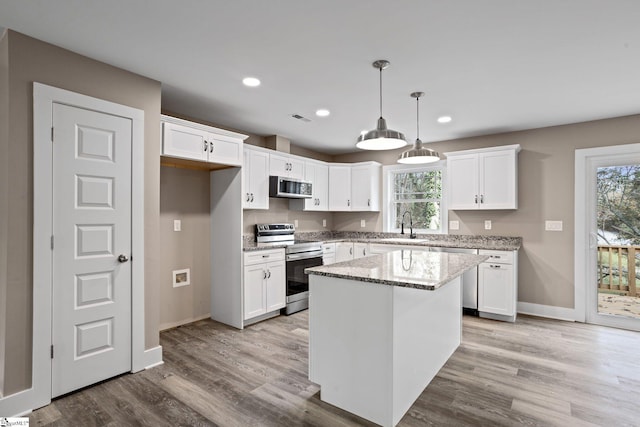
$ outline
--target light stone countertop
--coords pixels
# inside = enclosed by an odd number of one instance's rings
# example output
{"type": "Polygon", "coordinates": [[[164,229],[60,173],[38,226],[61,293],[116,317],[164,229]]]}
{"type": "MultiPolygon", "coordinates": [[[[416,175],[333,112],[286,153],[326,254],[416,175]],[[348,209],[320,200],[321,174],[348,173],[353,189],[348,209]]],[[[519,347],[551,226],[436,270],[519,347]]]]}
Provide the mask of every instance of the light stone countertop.
{"type": "Polygon", "coordinates": [[[478,255],[430,252],[420,250],[398,249],[390,252],[323,266],[308,268],[304,271],[308,274],[340,278],[373,283],[427,290],[435,290],[477,265],[488,259],[487,255],[478,255]]]}

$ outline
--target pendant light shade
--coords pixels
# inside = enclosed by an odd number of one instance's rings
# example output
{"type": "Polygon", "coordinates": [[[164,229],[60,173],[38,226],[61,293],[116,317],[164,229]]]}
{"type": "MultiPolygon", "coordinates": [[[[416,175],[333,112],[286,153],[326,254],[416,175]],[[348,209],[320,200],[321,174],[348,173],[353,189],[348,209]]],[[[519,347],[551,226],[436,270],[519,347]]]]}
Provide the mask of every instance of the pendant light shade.
{"type": "Polygon", "coordinates": [[[377,60],[372,65],[380,70],[380,117],[378,120],[376,128],[361,135],[355,147],[366,150],[387,150],[399,148],[407,145],[405,137],[401,132],[393,130],[387,128],[386,121],[382,116],[382,70],[386,68],[390,65],[389,61],[383,60],[377,60]]]}
{"type": "Polygon", "coordinates": [[[414,92],[409,96],[416,98],[417,106],[417,131],[416,140],[413,147],[400,155],[397,161],[398,163],[407,164],[423,164],[435,162],[440,160],[439,154],[435,151],[425,147],[423,142],[419,138],[419,98],[425,94],[422,92],[414,92]]]}

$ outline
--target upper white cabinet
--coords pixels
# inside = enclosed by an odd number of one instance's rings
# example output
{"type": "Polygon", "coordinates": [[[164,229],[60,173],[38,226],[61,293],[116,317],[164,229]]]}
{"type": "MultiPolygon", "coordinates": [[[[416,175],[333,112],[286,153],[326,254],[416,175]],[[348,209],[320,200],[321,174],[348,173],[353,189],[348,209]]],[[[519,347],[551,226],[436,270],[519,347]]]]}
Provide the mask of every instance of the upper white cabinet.
{"type": "Polygon", "coordinates": [[[344,164],[329,164],[329,211],[379,211],[380,207],[380,187],[381,165],[376,162],[362,162],[364,163],[344,164]]]}
{"type": "Polygon", "coordinates": [[[351,207],[352,211],[380,211],[380,191],[381,165],[376,162],[364,162],[351,165],[351,198],[352,202],[351,207]]]}
{"type": "Polygon", "coordinates": [[[243,141],[247,136],[168,116],[161,116],[162,124],[162,155],[172,157],[231,166],[241,166],[243,159],[243,141]]]}
{"type": "Polygon", "coordinates": [[[269,209],[269,153],[265,150],[250,148],[248,144],[244,148],[243,181],[243,209],[269,209]]]}
{"type": "Polygon", "coordinates": [[[289,207],[294,210],[315,211],[327,211],[329,206],[329,165],[323,162],[307,161],[304,164],[304,172],[305,170],[304,180],[312,182],[312,198],[300,199],[293,199],[289,201],[289,207]]]}
{"type": "Polygon", "coordinates": [[[304,179],[305,164],[303,159],[295,156],[284,154],[275,154],[271,153],[270,158],[269,175],[274,176],[280,176],[298,179],[304,179]]]}
{"type": "Polygon", "coordinates": [[[517,162],[517,155],[520,150],[520,145],[505,146],[445,153],[447,158],[448,208],[453,210],[494,209],[517,209],[518,205],[517,189],[518,185],[517,162]]]}

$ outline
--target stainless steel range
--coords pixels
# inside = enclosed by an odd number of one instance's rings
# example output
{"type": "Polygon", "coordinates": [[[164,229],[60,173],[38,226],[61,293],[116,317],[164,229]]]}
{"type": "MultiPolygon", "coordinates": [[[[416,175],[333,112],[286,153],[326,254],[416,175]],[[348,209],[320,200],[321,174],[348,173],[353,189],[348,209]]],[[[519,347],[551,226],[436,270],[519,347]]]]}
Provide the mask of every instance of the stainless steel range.
{"type": "Polygon", "coordinates": [[[307,268],[322,265],[322,242],[298,240],[295,239],[295,228],[293,224],[285,223],[277,224],[256,224],[256,238],[258,245],[266,247],[285,244],[286,264],[286,306],[281,313],[288,315],[308,308],[309,288],[308,275],[303,272],[307,268]]]}

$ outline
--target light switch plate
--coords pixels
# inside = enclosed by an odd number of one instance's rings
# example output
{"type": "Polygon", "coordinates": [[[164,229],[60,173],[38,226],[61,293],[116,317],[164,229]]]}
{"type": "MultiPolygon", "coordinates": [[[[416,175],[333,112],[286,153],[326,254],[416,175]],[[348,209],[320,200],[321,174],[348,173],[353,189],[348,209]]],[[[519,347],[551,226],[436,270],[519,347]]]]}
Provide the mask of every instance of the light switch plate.
{"type": "Polygon", "coordinates": [[[546,220],[545,223],[545,231],[563,231],[563,221],[553,220],[546,220]]]}
{"type": "Polygon", "coordinates": [[[322,222],[322,226],[325,227],[326,227],[326,223],[327,225],[326,220],[327,219],[323,219],[322,222]]]}
{"type": "Polygon", "coordinates": [[[485,220],[484,222],[484,226],[485,230],[491,230],[492,228],[492,221],[490,220],[485,220]]]}
{"type": "Polygon", "coordinates": [[[361,219],[360,224],[361,228],[367,227],[366,226],[366,221],[363,219],[361,219]]]}
{"type": "Polygon", "coordinates": [[[296,220],[298,219],[294,220],[294,227],[297,228],[298,228],[298,220],[296,220]]]}
{"type": "Polygon", "coordinates": [[[450,222],[449,220],[449,229],[452,230],[459,230],[459,221],[455,220],[451,220],[450,222]]]}
{"type": "Polygon", "coordinates": [[[174,220],[174,231],[178,232],[181,231],[181,220],[174,220]]]}

